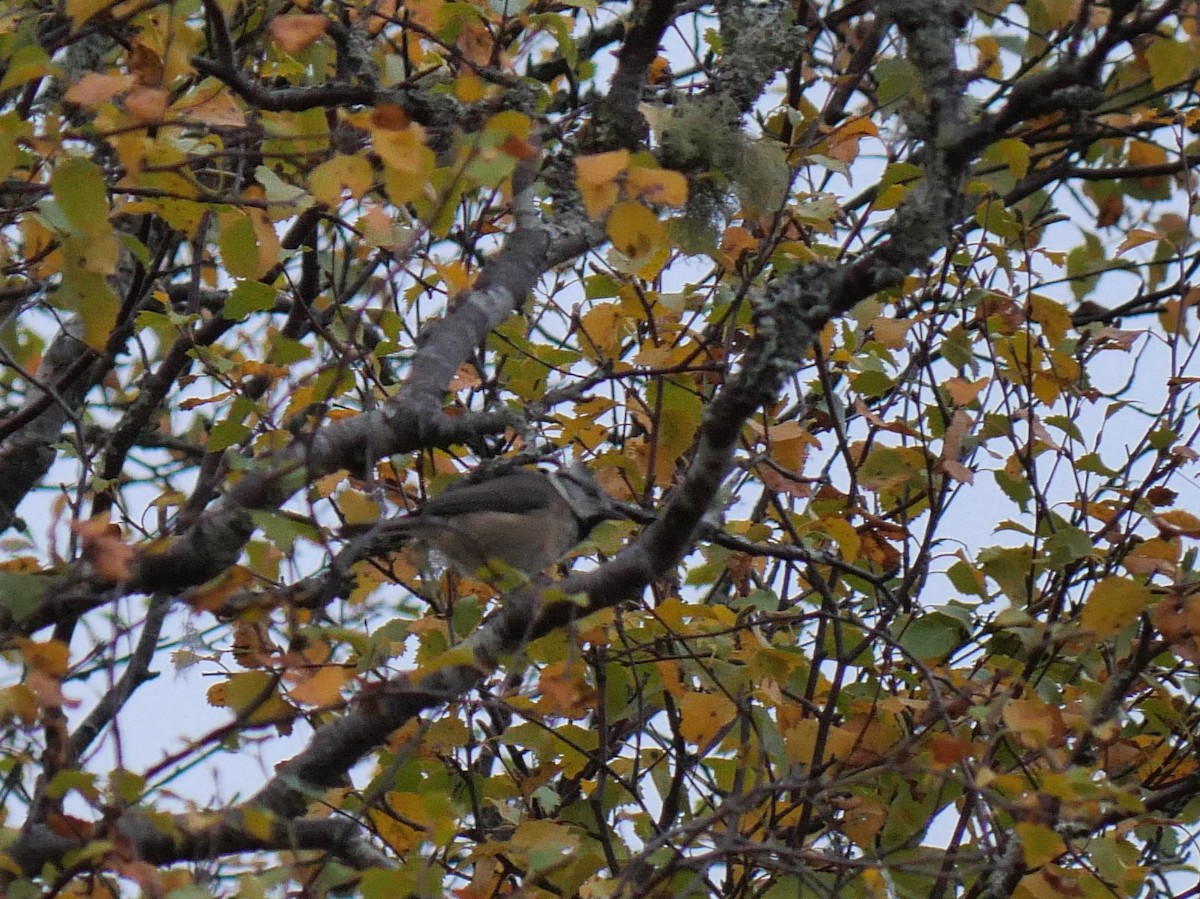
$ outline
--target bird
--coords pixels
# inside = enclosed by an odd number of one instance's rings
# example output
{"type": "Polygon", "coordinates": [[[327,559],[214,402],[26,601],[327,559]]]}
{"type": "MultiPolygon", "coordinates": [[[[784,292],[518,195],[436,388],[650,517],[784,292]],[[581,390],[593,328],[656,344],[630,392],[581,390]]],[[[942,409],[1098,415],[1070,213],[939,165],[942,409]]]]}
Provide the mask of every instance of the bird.
{"type": "Polygon", "coordinates": [[[366,533],[372,541],[388,545],[397,540],[418,539],[442,554],[454,569],[469,576],[495,571],[498,563],[533,578],[561,559],[603,521],[622,517],[586,465],[577,464],[551,472],[521,468],[478,482],[459,481],[428,500],[415,512],[366,526],[343,529],[343,533],[366,533]]]}

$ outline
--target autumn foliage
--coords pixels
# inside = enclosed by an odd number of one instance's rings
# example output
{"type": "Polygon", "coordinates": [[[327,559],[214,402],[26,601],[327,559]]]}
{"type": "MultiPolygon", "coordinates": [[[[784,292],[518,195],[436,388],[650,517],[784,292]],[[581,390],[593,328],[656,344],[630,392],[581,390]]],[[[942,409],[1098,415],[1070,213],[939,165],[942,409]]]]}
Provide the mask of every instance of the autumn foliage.
{"type": "Polygon", "coordinates": [[[1085,897],[1198,895],[1200,664],[1200,369],[1196,357],[1200,7],[1195,0],[633,0],[267,0],[11,0],[0,7],[0,809],[0,894],[34,896],[692,897],[1085,897]],[[463,477],[582,461],[623,510],[545,577],[457,575],[417,544],[398,545],[375,526],[463,477]]]}

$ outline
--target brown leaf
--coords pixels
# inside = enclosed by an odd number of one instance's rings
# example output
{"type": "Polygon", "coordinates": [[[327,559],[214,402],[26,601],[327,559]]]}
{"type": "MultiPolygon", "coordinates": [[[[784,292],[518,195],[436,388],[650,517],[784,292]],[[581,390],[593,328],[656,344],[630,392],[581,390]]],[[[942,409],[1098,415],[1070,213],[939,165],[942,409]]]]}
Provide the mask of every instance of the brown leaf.
{"type": "Polygon", "coordinates": [[[126,67],[137,85],[148,87],[161,87],[165,70],[162,59],[156,51],[140,42],[133,45],[127,56],[126,67]]]}
{"type": "Polygon", "coordinates": [[[25,677],[25,685],[34,698],[39,708],[73,708],[79,705],[79,701],[66,698],[62,691],[62,682],[60,678],[39,670],[33,670],[25,677]]]}
{"type": "Polygon", "coordinates": [[[53,812],[47,815],[46,822],[50,830],[60,836],[83,842],[92,839],[95,835],[95,824],[82,819],[61,813],[53,812]]]}
{"type": "Polygon", "coordinates": [[[1176,509],[1151,516],[1152,522],[1157,526],[1164,537],[1181,536],[1195,539],[1200,537],[1200,518],[1183,510],[1176,509]]]}
{"type": "Polygon", "coordinates": [[[255,622],[245,621],[238,621],[234,629],[232,651],[237,662],[242,668],[269,668],[275,663],[278,647],[271,638],[265,622],[260,620],[255,622]]]}
{"type": "Polygon", "coordinates": [[[96,578],[109,583],[119,583],[129,579],[131,572],[130,564],[137,553],[135,549],[121,542],[121,531],[118,525],[101,520],[73,521],[70,529],[80,537],[82,555],[91,565],[96,578]]]}
{"type": "Polygon", "coordinates": [[[1173,504],[1178,496],[1177,492],[1168,488],[1161,486],[1156,486],[1149,489],[1146,494],[1146,499],[1154,506],[1158,507],[1169,506],[1173,504]]]}

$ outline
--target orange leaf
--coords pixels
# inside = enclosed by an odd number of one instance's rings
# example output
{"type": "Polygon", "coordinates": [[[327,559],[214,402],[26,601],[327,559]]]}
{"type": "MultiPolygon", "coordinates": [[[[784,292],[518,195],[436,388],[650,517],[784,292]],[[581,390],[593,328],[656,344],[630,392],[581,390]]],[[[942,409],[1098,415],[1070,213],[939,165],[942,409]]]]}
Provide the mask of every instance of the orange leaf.
{"type": "Polygon", "coordinates": [[[133,117],[141,122],[148,123],[161,122],[165,117],[169,104],[169,92],[161,88],[138,86],[129,92],[124,99],[124,107],[133,117]]]}
{"type": "Polygon", "coordinates": [[[57,678],[62,678],[67,672],[69,651],[67,645],[59,640],[51,640],[43,642],[37,642],[26,639],[19,640],[21,654],[24,662],[29,668],[43,672],[57,678]]]}
{"type": "Polygon", "coordinates": [[[335,664],[329,664],[321,667],[311,674],[307,674],[290,688],[289,695],[292,700],[307,705],[325,707],[338,705],[342,700],[340,689],[355,677],[354,669],[335,664]]]}
{"type": "Polygon", "coordinates": [[[328,21],[325,16],[316,14],[293,15],[277,16],[271,20],[268,29],[274,44],[287,54],[294,55],[303,50],[324,36],[328,27],[328,21]]]}
{"type": "Polygon", "coordinates": [[[740,261],[744,253],[752,255],[758,252],[759,242],[747,229],[740,226],[731,226],[723,232],[721,244],[722,258],[721,263],[727,268],[735,268],[740,261]]]}
{"type": "Polygon", "coordinates": [[[972,402],[990,382],[990,378],[985,377],[973,382],[961,378],[955,377],[943,383],[943,387],[949,395],[954,405],[965,406],[972,402]]]}
{"type": "Polygon", "coordinates": [[[115,74],[104,75],[94,72],[88,72],[70,87],[65,94],[66,101],[88,108],[94,108],[109,101],[115,96],[131,87],[134,80],[131,75],[115,74]]]}
{"type": "Polygon", "coordinates": [[[202,87],[202,93],[184,98],[175,106],[174,110],[178,116],[213,127],[244,127],[246,123],[245,115],[232,96],[224,86],[218,86],[210,90],[202,87]]]}
{"type": "Polygon", "coordinates": [[[626,149],[576,158],[576,183],[589,216],[596,219],[615,203],[619,194],[619,187],[615,180],[628,167],[629,155],[626,149]]]}
{"type": "Polygon", "coordinates": [[[202,586],[185,594],[185,600],[194,610],[215,611],[221,608],[229,598],[247,588],[255,579],[253,572],[244,566],[235,565],[213,580],[202,586]]]}
{"type": "Polygon", "coordinates": [[[630,153],[626,150],[619,150],[588,156],[578,157],[575,162],[576,168],[576,178],[578,183],[592,185],[607,183],[615,180],[628,166],[630,153]]]}
{"type": "Polygon", "coordinates": [[[969,741],[958,739],[945,734],[935,734],[930,741],[931,754],[935,763],[940,766],[949,766],[961,761],[971,755],[974,749],[973,744],[969,741]]]}

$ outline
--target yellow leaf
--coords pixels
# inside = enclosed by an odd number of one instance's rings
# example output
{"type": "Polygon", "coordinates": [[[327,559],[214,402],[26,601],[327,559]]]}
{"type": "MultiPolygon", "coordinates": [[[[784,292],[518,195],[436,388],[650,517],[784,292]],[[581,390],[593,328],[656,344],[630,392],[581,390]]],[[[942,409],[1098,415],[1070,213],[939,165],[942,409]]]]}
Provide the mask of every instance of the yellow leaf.
{"type": "Polygon", "coordinates": [[[623,318],[619,304],[605,303],[593,307],[581,318],[581,330],[585,336],[580,345],[586,354],[595,358],[603,358],[614,355],[622,335],[620,325],[623,318]]]}
{"type": "Polygon", "coordinates": [[[1128,578],[1109,576],[1100,581],[1086,599],[1080,618],[1080,625],[1101,640],[1111,637],[1133,622],[1150,603],[1152,595],[1146,586],[1128,578]]]}
{"type": "Polygon", "coordinates": [[[664,225],[650,209],[637,203],[621,202],[614,207],[606,224],[606,231],[616,249],[631,259],[641,259],[648,256],[666,240],[666,233],[664,225]]]}
{"type": "Polygon", "coordinates": [[[410,122],[403,110],[390,104],[381,104],[372,113],[369,123],[373,147],[388,168],[404,175],[424,176],[432,170],[435,160],[433,152],[425,145],[425,131],[420,125],[410,122]]]}
{"type": "Polygon", "coordinates": [[[639,167],[631,167],[627,177],[627,187],[630,194],[638,199],[657,204],[672,206],[682,206],[686,204],[688,196],[688,184],[685,176],[673,170],[639,167]]]}
{"type": "Polygon", "coordinates": [[[1017,735],[1023,744],[1032,748],[1039,748],[1061,742],[1065,735],[1065,726],[1059,709],[1035,698],[1011,699],[1005,702],[1002,714],[1005,725],[1017,735]]]}
{"type": "Polygon", "coordinates": [[[257,725],[285,722],[290,722],[298,711],[280,696],[276,677],[270,672],[256,670],[232,674],[226,681],[215,684],[208,689],[207,698],[210,705],[228,708],[240,717],[244,717],[248,724],[257,725]]]}
{"type": "Polygon", "coordinates": [[[1063,28],[1072,23],[1079,12],[1080,0],[1041,0],[1041,5],[1044,10],[1050,29],[1058,29],[1063,28]]]}
{"type": "Polygon", "coordinates": [[[1155,89],[1161,91],[1194,78],[1198,63],[1196,51],[1191,42],[1177,42],[1157,35],[1145,52],[1145,58],[1151,73],[1152,83],[1155,89]]]}
{"type": "Polygon", "coordinates": [[[309,174],[308,183],[311,194],[319,202],[331,207],[335,206],[340,202],[343,190],[347,190],[352,198],[359,199],[371,186],[374,178],[371,166],[364,156],[340,154],[319,165],[309,174]]]}
{"type": "Polygon", "coordinates": [[[1053,860],[1064,853],[1067,847],[1061,836],[1051,828],[1045,825],[1026,822],[1020,822],[1014,825],[1014,829],[1019,839],[1026,867],[1035,868],[1053,860]]]}
{"type": "Polygon", "coordinates": [[[485,97],[485,83],[471,71],[465,69],[457,75],[454,85],[455,96],[460,102],[468,104],[477,102],[485,97]]]}
{"type": "Polygon", "coordinates": [[[530,137],[533,130],[533,122],[528,116],[514,110],[505,110],[489,118],[484,129],[487,133],[505,134],[523,140],[530,137]]]}
{"type": "Polygon", "coordinates": [[[265,841],[271,838],[276,822],[275,816],[267,810],[250,805],[243,805],[241,809],[241,823],[246,832],[265,841]]]}
{"type": "Polygon", "coordinates": [[[78,26],[102,10],[111,10],[114,4],[111,0],[66,0],[65,10],[73,25],[78,26]]]}
{"type": "Polygon", "coordinates": [[[1129,232],[1116,249],[1116,255],[1120,256],[1129,250],[1145,244],[1159,239],[1159,233],[1145,229],[1134,229],[1129,232]]]}
{"type": "Polygon", "coordinates": [[[1071,325],[1071,315],[1064,305],[1043,295],[1037,294],[1032,294],[1030,300],[1030,315],[1031,319],[1041,325],[1051,346],[1057,346],[1064,338],[1071,325]]]}
{"type": "Polygon", "coordinates": [[[733,702],[723,694],[711,693],[687,692],[679,699],[680,723],[680,733],[685,739],[703,749],[707,748],[727,726],[733,722],[737,715],[737,709],[733,702]]]}
{"type": "Polygon", "coordinates": [[[788,758],[795,763],[809,765],[820,765],[831,760],[845,758],[853,751],[857,735],[840,727],[832,726],[823,729],[825,738],[820,758],[814,760],[818,739],[824,726],[819,720],[808,718],[798,722],[784,733],[788,758]]]}
{"type": "Polygon", "coordinates": [[[338,506],[347,523],[355,525],[373,523],[379,519],[381,510],[379,504],[365,495],[353,490],[346,490],[341,493],[338,499],[338,506]]]}
{"type": "Polygon", "coordinates": [[[979,61],[976,68],[987,78],[998,79],[1002,77],[1003,71],[1000,61],[1000,51],[998,39],[991,36],[983,36],[973,40],[974,44],[979,51],[979,61]]]}
{"type": "Polygon", "coordinates": [[[628,167],[629,153],[625,149],[591,156],[580,157],[576,159],[576,183],[589,216],[594,219],[599,217],[615,203],[619,194],[619,186],[616,182],[617,177],[628,167]]]}
{"type": "Polygon", "coordinates": [[[27,726],[36,723],[39,713],[37,698],[26,684],[18,684],[13,686],[0,690],[0,721],[8,720],[13,716],[17,716],[27,726]]]}
{"type": "Polygon", "coordinates": [[[830,536],[837,543],[840,553],[846,562],[855,563],[861,555],[862,541],[854,526],[841,517],[831,516],[821,519],[818,523],[820,529],[830,536]]]}
{"type": "Polygon", "coordinates": [[[1146,141],[1136,140],[1131,142],[1128,151],[1127,158],[1130,165],[1135,166],[1161,165],[1167,161],[1167,155],[1165,150],[1155,144],[1146,141]]]}
{"type": "Polygon", "coordinates": [[[1179,535],[1195,539],[1200,537],[1200,518],[1186,511],[1175,509],[1154,516],[1153,521],[1156,526],[1167,535],[1179,535]]]}
{"type": "Polygon", "coordinates": [[[420,794],[412,792],[391,791],[386,795],[383,809],[373,809],[368,812],[368,818],[383,841],[396,852],[403,853],[421,845],[432,827],[433,821],[425,801],[420,794]]]}

